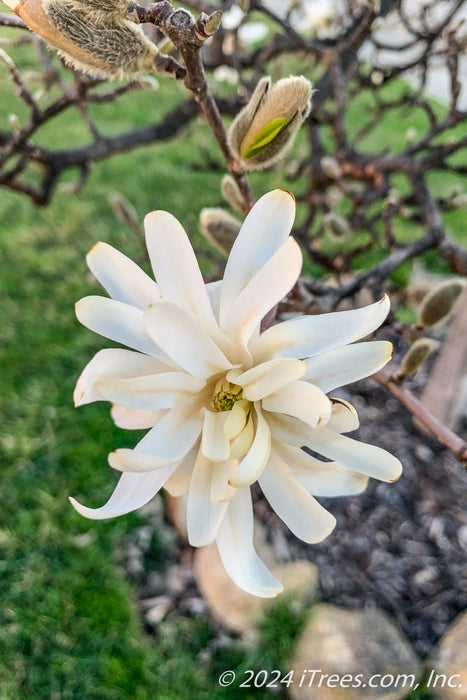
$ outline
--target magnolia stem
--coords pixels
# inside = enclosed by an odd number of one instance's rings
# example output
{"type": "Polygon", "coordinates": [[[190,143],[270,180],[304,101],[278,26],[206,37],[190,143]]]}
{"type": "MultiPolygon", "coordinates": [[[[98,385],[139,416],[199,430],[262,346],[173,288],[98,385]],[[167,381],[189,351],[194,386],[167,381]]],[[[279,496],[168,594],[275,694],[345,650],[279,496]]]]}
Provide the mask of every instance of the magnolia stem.
{"type": "Polygon", "coordinates": [[[451,450],[462,465],[467,468],[467,443],[459,436],[444,425],[423,406],[419,399],[415,397],[412,393],[400,384],[395,381],[390,373],[381,371],[372,376],[373,379],[386,388],[400,401],[419,422],[443,444],[451,450]]]}

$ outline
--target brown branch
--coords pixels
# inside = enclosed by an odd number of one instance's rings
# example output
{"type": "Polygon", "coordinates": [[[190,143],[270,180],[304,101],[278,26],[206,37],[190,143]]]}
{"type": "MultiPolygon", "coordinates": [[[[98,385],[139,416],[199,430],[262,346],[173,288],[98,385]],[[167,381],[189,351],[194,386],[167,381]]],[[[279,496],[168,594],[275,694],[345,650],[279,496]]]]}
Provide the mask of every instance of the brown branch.
{"type": "Polygon", "coordinates": [[[387,372],[381,371],[371,377],[381,385],[386,387],[432,435],[440,442],[451,450],[462,466],[467,467],[467,442],[460,437],[444,425],[427,410],[418,399],[407,389],[393,380],[391,374],[387,372]]]}

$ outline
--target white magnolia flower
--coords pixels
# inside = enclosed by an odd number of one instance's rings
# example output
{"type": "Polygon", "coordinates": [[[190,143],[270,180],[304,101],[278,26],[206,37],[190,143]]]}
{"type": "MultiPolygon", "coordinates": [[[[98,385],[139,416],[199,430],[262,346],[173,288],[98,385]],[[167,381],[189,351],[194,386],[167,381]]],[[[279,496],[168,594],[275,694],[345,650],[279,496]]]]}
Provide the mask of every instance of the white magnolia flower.
{"type": "Polygon", "coordinates": [[[357,412],[348,402],[325,395],[336,388],[370,375],[390,360],[392,345],[386,341],[353,343],[376,330],[390,309],[387,297],[366,308],[287,320],[260,333],[261,320],[289,292],[301,272],[302,256],[296,241],[289,236],[295,213],[293,196],[283,191],[274,191],[260,198],[246,219],[228,259],[223,280],[205,285],[188,238],[180,223],[166,211],[148,213],[145,222],[147,247],[157,284],[127,257],[105,243],[98,243],[88,255],[88,266],[112,298],[89,296],[77,303],[77,316],[82,325],[133,350],[111,348],[99,351],[82,372],[74,393],[76,406],[103,399],[113,403],[112,414],[117,425],[127,429],[150,428],[134,449],[118,449],[109,455],[109,465],[123,474],[107,504],[94,510],[71,500],[78,513],[93,519],[104,519],[130,512],[146,504],[163,487],[176,497],[187,493],[187,529],[192,546],[204,546],[216,540],[225,569],[238,586],[257,596],[272,597],[283,588],[267,569],[253,548],[253,519],[250,485],[257,480],[267,500],[296,536],[311,544],[321,541],[334,529],[335,518],[320,505],[314,496],[336,496],[360,493],[371,476],[389,482],[400,477],[401,463],[383,449],[356,441],[344,434],[358,427],[357,412]],[[304,445],[331,461],[321,460],[302,450],[304,445]]]}

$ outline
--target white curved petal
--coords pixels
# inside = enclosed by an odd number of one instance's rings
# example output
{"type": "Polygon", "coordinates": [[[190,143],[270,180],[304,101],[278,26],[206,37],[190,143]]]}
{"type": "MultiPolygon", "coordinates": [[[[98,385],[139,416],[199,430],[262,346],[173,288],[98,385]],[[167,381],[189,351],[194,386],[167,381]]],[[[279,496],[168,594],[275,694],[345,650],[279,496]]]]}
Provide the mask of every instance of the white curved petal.
{"type": "Polygon", "coordinates": [[[155,455],[140,452],[133,449],[125,448],[119,448],[108,455],[108,463],[115,470],[123,472],[132,472],[141,473],[154,471],[173,463],[175,460],[170,457],[162,457],[155,455]]]}
{"type": "Polygon", "coordinates": [[[196,321],[193,317],[180,307],[172,303],[163,301],[149,308],[144,315],[145,328],[149,336],[178,364],[191,374],[200,379],[205,379],[215,374],[231,369],[232,365],[212,339],[196,321]]]}
{"type": "Polygon", "coordinates": [[[179,221],[169,213],[164,211],[153,211],[146,216],[144,220],[147,247],[155,277],[159,285],[164,300],[178,305],[184,308],[186,312],[195,318],[211,335],[219,331],[200,270],[192,247],[188,237],[179,221]]]}
{"type": "Polygon", "coordinates": [[[184,372],[163,372],[156,374],[127,378],[117,378],[109,377],[98,380],[96,384],[98,391],[107,399],[113,402],[130,408],[141,409],[171,408],[176,400],[183,400],[183,394],[196,394],[204,388],[205,382],[184,372]]]}
{"type": "Polygon", "coordinates": [[[252,208],[245,220],[230,253],[226,266],[223,281],[220,302],[219,319],[223,322],[235,300],[258,272],[282,245],[287,239],[293,224],[295,213],[295,204],[293,195],[280,189],[263,195],[252,208]]]}
{"type": "Polygon", "coordinates": [[[311,436],[313,436],[316,431],[308,425],[299,419],[283,413],[274,413],[272,412],[268,414],[268,423],[271,431],[272,439],[277,442],[284,442],[297,447],[301,447],[307,445],[311,436]]]}
{"type": "Polygon", "coordinates": [[[236,353],[245,352],[246,347],[253,333],[260,325],[262,319],[292,288],[299,276],[302,265],[302,255],[299,247],[293,238],[289,237],[283,244],[256,274],[235,299],[221,321],[221,329],[237,344],[236,353]]]}
{"type": "Polygon", "coordinates": [[[145,435],[135,447],[136,451],[164,458],[176,460],[183,458],[192,447],[200,435],[202,427],[202,420],[199,414],[199,408],[196,404],[186,400],[168,411],[164,417],[145,435]]]}
{"type": "Polygon", "coordinates": [[[173,364],[161,350],[147,335],[144,330],[143,321],[144,312],[140,309],[118,301],[104,297],[94,296],[88,296],[77,302],[75,306],[76,315],[81,324],[100,335],[156,358],[173,366],[173,364]]]}
{"type": "Polygon", "coordinates": [[[238,465],[238,461],[234,459],[231,459],[216,463],[213,472],[211,484],[210,498],[213,503],[230,501],[234,497],[238,490],[230,485],[230,480],[234,472],[238,465]]]}
{"type": "Polygon", "coordinates": [[[231,502],[220,526],[216,539],[221,560],[227,573],[237,586],[249,593],[261,597],[274,597],[283,590],[283,586],[270,572],[258,556],[253,545],[253,514],[249,487],[239,490],[231,502]]]}
{"type": "Polygon", "coordinates": [[[302,540],[308,543],[318,543],[327,537],[335,527],[336,519],[322,506],[315,499],[290,473],[287,467],[275,453],[271,452],[269,463],[259,480],[262,491],[273,509],[295,535],[302,540]]]}
{"type": "Polygon", "coordinates": [[[238,467],[235,471],[230,480],[230,484],[238,489],[249,485],[256,481],[266,465],[269,458],[271,442],[271,434],[268,424],[263,415],[259,405],[255,403],[255,410],[257,418],[255,436],[252,444],[246,455],[240,462],[238,467]]]}
{"type": "Polygon", "coordinates": [[[311,316],[303,316],[279,323],[263,332],[256,341],[251,343],[250,347],[256,362],[262,361],[276,357],[294,357],[300,359],[308,358],[330,349],[348,344],[366,337],[381,325],[389,312],[390,304],[388,297],[384,296],[380,301],[360,309],[336,312],[311,316]]]}
{"type": "Polygon", "coordinates": [[[199,443],[198,441],[183,459],[182,459],[173,473],[167,480],[164,485],[164,487],[172,497],[179,497],[187,493],[188,491],[195,462],[199,451],[199,443]]]}
{"type": "Polygon", "coordinates": [[[231,440],[230,455],[231,459],[239,460],[243,458],[251,447],[255,436],[255,432],[252,413],[251,412],[246,423],[246,424],[241,432],[236,437],[231,440]]]}
{"type": "Polygon", "coordinates": [[[279,358],[265,362],[250,369],[245,372],[238,374],[239,370],[232,370],[227,375],[227,379],[244,388],[243,393],[243,397],[250,401],[257,401],[274,392],[293,381],[300,379],[304,374],[306,370],[306,365],[302,361],[292,358],[279,358]],[[232,380],[229,375],[232,375],[232,380]]]}
{"type": "Polygon", "coordinates": [[[362,342],[333,349],[306,360],[307,368],[303,380],[308,381],[322,389],[326,393],[340,387],[372,375],[384,366],[392,358],[392,343],[385,341],[374,341],[372,342],[362,342]]]}
{"type": "Polygon", "coordinates": [[[325,424],[331,415],[331,405],[327,396],[319,389],[313,385],[303,381],[299,380],[287,385],[262,400],[262,407],[269,412],[282,413],[298,418],[312,427],[325,424]]]}
{"type": "Polygon", "coordinates": [[[121,428],[131,430],[153,428],[167,412],[167,410],[163,409],[146,410],[130,409],[126,407],[114,404],[111,409],[111,415],[115,425],[121,428]]]}
{"type": "Polygon", "coordinates": [[[216,281],[205,284],[206,289],[213,312],[217,323],[219,322],[219,315],[220,297],[222,288],[223,280],[216,280],[216,281]]]}
{"type": "Polygon", "coordinates": [[[229,412],[217,412],[205,410],[204,415],[204,420],[201,444],[201,450],[206,458],[216,462],[225,460],[229,457],[230,449],[230,443],[224,433],[224,425],[229,412]]]}
{"type": "Polygon", "coordinates": [[[138,265],[116,249],[104,242],[98,242],[87,255],[87,263],[92,273],[113,299],[117,300],[144,310],[150,305],[159,301],[161,297],[158,286],[138,265]]]}
{"type": "Polygon", "coordinates": [[[99,351],[84,368],[77,382],[73,396],[75,407],[95,401],[105,400],[103,396],[95,386],[96,381],[108,377],[117,377],[124,378],[157,373],[171,369],[168,365],[148,355],[128,350],[116,348],[110,348],[99,351]]]}
{"type": "Polygon", "coordinates": [[[305,443],[309,448],[358,472],[383,481],[393,482],[401,476],[402,466],[399,460],[384,449],[355,440],[335,432],[326,427],[309,434],[309,440],[305,443]]]}
{"type": "Polygon", "coordinates": [[[187,505],[187,527],[189,543],[193,546],[204,546],[210,544],[215,538],[220,524],[228,506],[228,502],[213,503],[210,498],[213,473],[216,465],[205,457],[200,450],[195,463],[189,487],[187,505]]]}
{"type": "Polygon", "coordinates": [[[368,477],[345,467],[337,462],[324,462],[311,456],[302,449],[281,443],[273,443],[274,450],[288,467],[292,476],[313,496],[330,497],[359,494],[365,489],[368,482],[368,477]]]}
{"type": "Polygon", "coordinates": [[[342,399],[330,397],[332,409],[331,416],[326,424],[329,429],[341,433],[351,432],[359,427],[359,422],[358,415],[354,407],[348,402],[342,399]]]}
{"type": "Polygon", "coordinates": [[[95,509],[84,506],[71,497],[69,499],[74,508],[83,516],[95,520],[102,520],[122,515],[138,509],[148,503],[164,484],[178,464],[174,463],[156,471],[141,474],[133,473],[123,473],[111,496],[105,505],[95,509]]]}

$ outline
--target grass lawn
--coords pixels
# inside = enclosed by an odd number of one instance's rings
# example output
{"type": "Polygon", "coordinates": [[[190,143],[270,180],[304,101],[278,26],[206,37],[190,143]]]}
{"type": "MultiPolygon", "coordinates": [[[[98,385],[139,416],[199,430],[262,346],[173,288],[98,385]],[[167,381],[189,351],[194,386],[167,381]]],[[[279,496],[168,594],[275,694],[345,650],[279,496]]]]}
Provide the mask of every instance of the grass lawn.
{"type": "MultiPolygon", "coordinates": [[[[213,633],[202,618],[185,619],[174,625],[163,623],[153,639],[142,630],[133,596],[116,554],[122,537],[140,520],[138,513],[97,524],[82,518],[68,505],[68,494],[94,506],[104,503],[118,478],[107,465],[107,453],[119,446],[132,446],[138,437],[114,428],[106,404],[90,405],[77,410],[72,405],[72,390],[82,368],[98,349],[109,344],[78,325],[73,308],[74,302],[87,294],[100,293],[87,271],[84,254],[99,240],[107,241],[133,258],[142,258],[143,248],[132,232],[116,220],[108,197],[118,190],[134,204],[141,220],[149,209],[167,209],[179,218],[199,245],[203,244],[196,226],[201,207],[220,205],[219,182],[223,173],[206,166],[200,147],[209,149],[221,167],[221,162],[206,128],[192,123],[184,139],[143,149],[96,164],[84,189],[79,194],[57,194],[48,208],[36,209],[25,197],[0,189],[0,297],[3,311],[0,329],[0,381],[2,501],[0,512],[0,700],[31,698],[119,700],[124,698],[170,700],[190,696],[197,699],[235,697],[217,686],[217,675],[227,668],[284,668],[299,621],[283,603],[264,624],[262,645],[246,653],[234,645],[218,654],[209,668],[204,668],[197,657],[213,633]]],[[[129,94],[116,104],[93,108],[106,134],[146,122],[145,115],[158,116],[161,104],[176,104],[185,94],[171,81],[162,77],[160,90],[129,94]]],[[[73,115],[66,114],[41,132],[41,143],[57,147],[86,140],[86,132],[73,115]]],[[[0,94],[9,96],[0,103],[0,130],[11,111],[24,120],[23,104],[12,96],[5,69],[0,68],[0,94]]],[[[280,170],[252,178],[257,194],[288,183],[280,170]]],[[[20,50],[17,59],[21,67],[33,62],[27,52],[20,50]]],[[[448,225],[458,231],[459,218],[453,215],[448,225]]]]}

